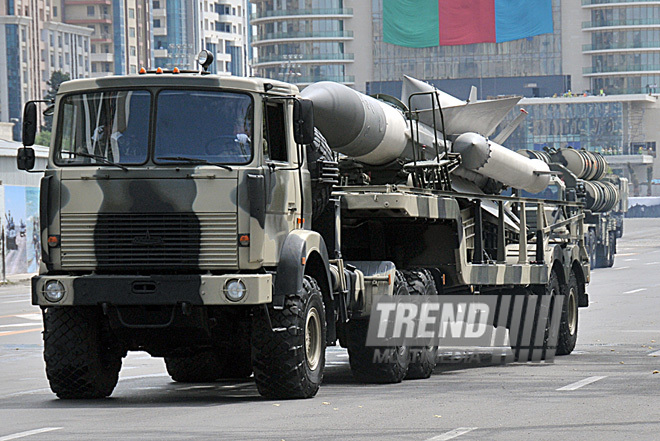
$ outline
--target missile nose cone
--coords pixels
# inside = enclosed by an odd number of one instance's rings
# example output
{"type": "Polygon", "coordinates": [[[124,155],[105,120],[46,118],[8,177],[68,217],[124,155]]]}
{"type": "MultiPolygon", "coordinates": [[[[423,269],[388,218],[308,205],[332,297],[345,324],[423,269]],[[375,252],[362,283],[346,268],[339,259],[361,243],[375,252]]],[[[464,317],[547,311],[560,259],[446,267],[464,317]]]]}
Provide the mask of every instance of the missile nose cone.
{"type": "Polygon", "coordinates": [[[460,153],[462,158],[462,165],[467,168],[472,170],[476,170],[482,167],[487,162],[490,155],[490,148],[486,139],[482,136],[476,133],[467,132],[462,134],[454,141],[453,145],[454,151],[460,153]]]}

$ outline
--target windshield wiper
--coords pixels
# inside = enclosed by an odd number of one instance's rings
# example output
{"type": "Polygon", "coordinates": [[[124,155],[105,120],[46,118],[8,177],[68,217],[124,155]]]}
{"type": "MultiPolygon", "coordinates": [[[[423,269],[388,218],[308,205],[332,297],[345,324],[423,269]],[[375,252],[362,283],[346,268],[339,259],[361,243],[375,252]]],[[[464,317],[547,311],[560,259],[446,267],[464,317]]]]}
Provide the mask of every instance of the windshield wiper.
{"type": "Polygon", "coordinates": [[[166,157],[159,157],[155,159],[158,160],[181,161],[186,162],[193,164],[212,165],[231,171],[234,170],[229,166],[224,164],[213,162],[208,161],[203,159],[180,156],[170,156],[166,157]]]}
{"type": "Polygon", "coordinates": [[[99,161],[104,164],[118,167],[125,171],[128,171],[128,168],[121,164],[111,161],[106,158],[102,156],[83,152],[67,152],[68,154],[95,159],[99,161]]]}

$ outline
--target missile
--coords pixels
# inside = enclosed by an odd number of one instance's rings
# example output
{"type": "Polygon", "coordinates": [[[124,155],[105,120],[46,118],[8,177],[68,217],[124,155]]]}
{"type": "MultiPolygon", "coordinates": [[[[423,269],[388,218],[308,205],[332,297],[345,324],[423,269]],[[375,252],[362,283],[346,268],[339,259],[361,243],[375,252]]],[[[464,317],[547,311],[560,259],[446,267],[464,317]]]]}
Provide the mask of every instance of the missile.
{"type": "MultiPolygon", "coordinates": [[[[433,159],[436,154],[434,146],[436,139],[442,152],[445,148],[442,143],[443,135],[424,123],[410,122],[400,108],[360,93],[346,86],[331,82],[319,82],[308,86],[300,94],[314,103],[314,123],[324,136],[332,149],[367,165],[378,166],[388,164],[396,160],[406,163],[416,159],[433,159]],[[419,157],[419,150],[425,151],[425,157],[419,157]],[[416,149],[413,139],[413,133],[418,144],[416,149]]],[[[549,183],[549,167],[541,161],[527,159],[496,143],[490,141],[476,133],[469,132],[459,136],[453,144],[453,150],[462,154],[463,164],[456,173],[482,186],[489,177],[506,185],[534,192],[542,191],[549,183]]]]}
{"type": "Polygon", "coordinates": [[[561,163],[580,179],[589,180],[598,180],[604,176],[607,170],[607,162],[601,154],[584,150],[579,150],[571,148],[562,148],[552,155],[553,162],[561,163]]]}
{"type": "Polygon", "coordinates": [[[406,105],[410,102],[413,110],[419,110],[419,120],[428,125],[433,125],[433,107],[430,93],[434,93],[438,98],[435,104],[435,118],[439,128],[441,117],[438,107],[438,101],[442,109],[442,113],[444,117],[446,135],[457,135],[467,132],[477,132],[489,137],[522,97],[517,97],[471,102],[463,101],[448,94],[424,82],[408,76],[404,76],[401,101],[406,105]],[[422,95],[412,95],[419,92],[428,94],[422,95]]]}
{"type": "Polygon", "coordinates": [[[306,87],[300,94],[314,103],[314,120],[316,126],[324,136],[332,149],[363,163],[376,166],[387,164],[400,158],[407,162],[417,156],[416,160],[425,159],[433,159],[437,154],[433,145],[438,141],[440,151],[444,151],[441,133],[434,133],[433,129],[423,124],[413,127],[418,144],[426,146],[422,159],[414,153],[412,132],[410,123],[401,110],[381,101],[356,91],[344,85],[332,82],[319,82],[306,87]]]}
{"type": "Polygon", "coordinates": [[[302,96],[312,101],[314,105],[314,119],[316,127],[320,130],[333,150],[370,165],[382,165],[397,159],[403,152],[410,138],[410,134],[405,116],[398,110],[376,99],[360,93],[346,86],[337,83],[324,81],[312,84],[301,92],[302,96]]]}
{"type": "Polygon", "coordinates": [[[489,177],[513,188],[522,189],[532,193],[542,192],[550,182],[550,170],[548,164],[538,159],[532,159],[526,158],[501,145],[495,143],[476,133],[468,132],[459,136],[453,143],[453,151],[461,153],[462,161],[461,166],[482,175],[489,177]]]}

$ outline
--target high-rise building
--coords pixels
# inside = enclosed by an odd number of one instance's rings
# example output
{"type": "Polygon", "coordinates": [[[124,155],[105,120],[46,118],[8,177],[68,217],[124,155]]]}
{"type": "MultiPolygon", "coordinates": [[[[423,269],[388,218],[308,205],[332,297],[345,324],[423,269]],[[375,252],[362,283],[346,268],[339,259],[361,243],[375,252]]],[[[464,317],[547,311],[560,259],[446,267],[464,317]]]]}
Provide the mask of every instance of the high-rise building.
{"type": "MultiPolygon", "coordinates": [[[[251,43],[257,53],[252,65],[256,75],[304,85],[317,81],[328,80],[354,86],[356,81],[352,71],[355,60],[355,54],[352,50],[357,43],[355,32],[356,27],[348,25],[354,16],[354,8],[346,7],[355,3],[362,3],[361,8],[370,6],[370,2],[357,0],[250,0],[255,7],[250,21],[256,30],[251,43]]],[[[370,30],[370,15],[365,14],[360,20],[370,30]]]]}
{"type": "Polygon", "coordinates": [[[176,67],[186,69],[196,69],[194,56],[201,48],[197,48],[197,28],[195,24],[197,21],[196,17],[199,0],[152,0],[152,22],[153,32],[154,66],[170,69],[176,67]]]}
{"type": "Polygon", "coordinates": [[[582,53],[588,56],[588,63],[584,68],[583,75],[590,80],[591,89],[595,91],[602,89],[609,94],[647,93],[656,91],[660,82],[660,2],[651,2],[647,0],[630,0],[613,2],[606,0],[583,0],[581,6],[583,13],[588,19],[581,24],[583,32],[586,36],[587,43],[582,46],[582,53]]]}
{"type": "Polygon", "coordinates": [[[240,76],[248,74],[247,63],[247,37],[249,29],[247,25],[247,2],[243,0],[223,0],[216,2],[205,0],[199,0],[198,9],[198,29],[199,49],[203,48],[213,53],[216,61],[210,68],[215,72],[224,72],[240,76]]]}
{"type": "Polygon", "coordinates": [[[91,75],[96,77],[114,74],[124,74],[137,73],[140,67],[151,67],[151,30],[149,0],[63,0],[65,8],[64,22],[86,27],[93,30],[91,45],[91,75]]]}
{"type": "Polygon", "coordinates": [[[60,70],[73,78],[88,77],[90,58],[90,41],[91,29],[61,23],[62,17],[62,8],[59,0],[38,0],[34,1],[14,0],[0,0],[0,56],[5,62],[0,64],[0,121],[14,123],[14,138],[19,140],[23,105],[29,99],[43,99],[48,89],[47,83],[53,71],[60,70]]]}

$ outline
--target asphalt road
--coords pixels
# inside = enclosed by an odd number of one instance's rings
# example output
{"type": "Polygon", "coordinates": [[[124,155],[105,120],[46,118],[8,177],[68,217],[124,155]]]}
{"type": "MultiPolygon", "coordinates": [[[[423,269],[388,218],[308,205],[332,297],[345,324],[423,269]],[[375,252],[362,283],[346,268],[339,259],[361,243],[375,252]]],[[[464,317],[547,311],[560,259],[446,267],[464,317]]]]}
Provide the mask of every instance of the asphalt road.
{"type": "Polygon", "coordinates": [[[110,399],[90,401],[59,401],[49,390],[43,367],[39,309],[29,305],[29,290],[25,284],[0,288],[0,441],[16,439],[35,440],[202,440],[232,439],[299,440],[356,439],[438,440],[623,439],[651,440],[660,438],[660,373],[653,374],[660,366],[660,251],[660,219],[628,219],[613,269],[595,269],[589,289],[591,306],[581,310],[578,345],[573,355],[557,358],[554,364],[513,364],[494,366],[444,361],[429,380],[406,381],[397,385],[361,385],[352,380],[345,351],[330,347],[324,384],[315,399],[292,401],[273,401],[260,398],[252,382],[230,382],[195,385],[173,383],[165,373],[163,362],[142,353],[132,353],[125,359],[119,384],[110,399]]]}

